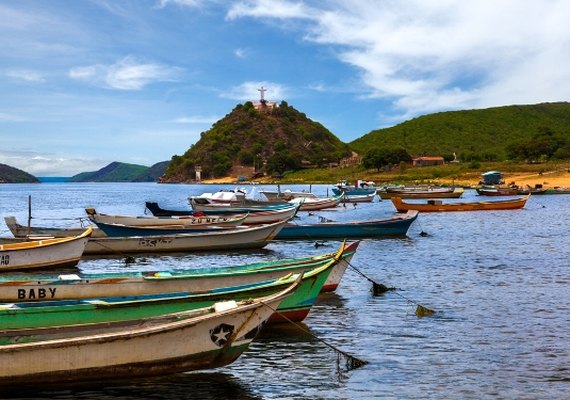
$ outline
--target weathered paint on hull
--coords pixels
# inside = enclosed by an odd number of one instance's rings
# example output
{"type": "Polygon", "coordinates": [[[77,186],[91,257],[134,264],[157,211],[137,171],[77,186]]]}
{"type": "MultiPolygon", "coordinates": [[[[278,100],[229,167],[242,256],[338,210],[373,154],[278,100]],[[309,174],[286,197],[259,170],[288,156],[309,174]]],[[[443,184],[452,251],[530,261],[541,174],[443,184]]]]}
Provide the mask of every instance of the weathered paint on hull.
{"type": "MultiPolygon", "coordinates": [[[[271,295],[289,285],[293,277],[282,281],[269,283],[265,285],[252,285],[239,290],[231,290],[226,288],[199,295],[178,294],[172,293],[158,300],[149,301],[147,296],[140,296],[137,302],[124,300],[122,303],[114,304],[109,300],[107,302],[86,300],[82,301],[73,300],[54,302],[39,302],[17,303],[13,306],[0,307],[0,329],[16,329],[67,325],[143,319],[154,316],[179,312],[210,306],[216,302],[227,300],[240,300],[271,295]]],[[[290,308],[305,307],[312,305],[334,266],[334,260],[327,264],[306,274],[295,293],[287,298],[279,307],[278,311],[285,311],[290,308]]]]}
{"type": "Polygon", "coordinates": [[[317,256],[263,262],[232,267],[216,267],[187,271],[167,271],[146,275],[139,273],[118,273],[75,275],[0,275],[0,302],[16,302],[128,296],[174,292],[202,292],[216,288],[242,285],[273,279],[277,279],[288,273],[296,273],[316,268],[325,264],[342,252],[324,286],[328,292],[330,285],[338,285],[360,242],[343,243],[337,253],[330,253],[317,256]]]}

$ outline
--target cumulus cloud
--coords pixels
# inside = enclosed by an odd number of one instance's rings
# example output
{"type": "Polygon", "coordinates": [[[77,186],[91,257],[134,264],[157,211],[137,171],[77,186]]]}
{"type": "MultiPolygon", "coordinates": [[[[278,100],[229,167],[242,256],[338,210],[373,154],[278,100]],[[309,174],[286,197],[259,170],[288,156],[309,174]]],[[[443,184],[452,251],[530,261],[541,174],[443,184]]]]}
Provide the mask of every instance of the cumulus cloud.
{"type": "Polygon", "coordinates": [[[450,109],[534,102],[548,100],[567,100],[570,95],[570,69],[566,68],[570,61],[570,31],[565,20],[570,13],[570,3],[563,0],[515,0],[466,2],[453,0],[439,1],[414,0],[405,2],[385,1],[334,0],[321,2],[277,1],[249,0],[236,2],[225,15],[227,19],[255,18],[261,21],[275,19],[282,20],[293,19],[303,23],[293,25],[283,24],[284,29],[296,29],[309,41],[333,47],[341,61],[354,67],[367,90],[366,97],[391,101],[393,106],[407,115],[450,109]]]}
{"type": "Polygon", "coordinates": [[[10,78],[23,81],[30,82],[34,82],[41,83],[46,81],[44,77],[40,72],[29,70],[21,69],[23,70],[10,70],[6,71],[5,75],[10,78]]]}
{"type": "Polygon", "coordinates": [[[0,150],[0,163],[6,164],[19,169],[36,176],[72,176],[80,172],[91,171],[96,171],[109,163],[110,161],[101,160],[89,158],[71,158],[51,153],[41,153],[31,150],[18,150],[10,151],[0,150]]]}
{"type": "Polygon", "coordinates": [[[177,118],[173,121],[173,122],[181,124],[212,124],[219,120],[221,118],[218,116],[185,116],[177,118]]]}
{"type": "Polygon", "coordinates": [[[69,76],[73,79],[87,82],[94,85],[115,89],[126,90],[139,90],[148,85],[158,82],[172,82],[177,80],[182,72],[180,68],[167,66],[155,63],[148,63],[140,62],[132,56],[128,56],[111,65],[98,64],[89,66],[77,67],[70,70],[69,76]]]}
{"type": "Polygon", "coordinates": [[[272,82],[265,82],[267,81],[259,82],[248,81],[236,86],[232,87],[229,91],[222,94],[221,97],[239,101],[255,101],[259,99],[261,94],[260,90],[262,86],[265,90],[264,95],[265,100],[279,102],[283,99],[289,97],[287,88],[280,84],[272,82]]]}

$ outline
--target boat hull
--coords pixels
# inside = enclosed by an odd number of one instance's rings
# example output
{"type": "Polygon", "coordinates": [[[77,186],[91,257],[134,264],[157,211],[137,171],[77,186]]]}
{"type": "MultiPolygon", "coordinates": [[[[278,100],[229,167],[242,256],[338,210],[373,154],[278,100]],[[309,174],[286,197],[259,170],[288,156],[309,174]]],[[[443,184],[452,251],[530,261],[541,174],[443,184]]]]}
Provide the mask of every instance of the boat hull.
{"type": "Polygon", "coordinates": [[[421,212],[450,212],[473,211],[486,211],[511,210],[520,209],[524,207],[530,195],[514,199],[498,201],[467,202],[455,203],[443,203],[439,201],[429,200],[425,203],[412,203],[403,201],[402,198],[396,197],[390,198],[397,211],[402,212],[406,212],[411,210],[415,210],[421,212]]]}
{"type": "Polygon", "coordinates": [[[248,347],[263,325],[282,301],[292,294],[291,287],[271,297],[258,299],[220,311],[204,310],[203,315],[186,317],[180,315],[173,321],[100,333],[90,333],[88,328],[81,334],[73,334],[65,338],[0,346],[0,386],[9,387],[27,385],[96,382],[109,379],[156,376],[174,373],[222,367],[236,360],[248,347]]]}
{"type": "Polygon", "coordinates": [[[347,222],[328,222],[316,224],[288,224],[283,227],[273,240],[309,240],[332,239],[340,240],[343,239],[356,239],[382,237],[394,237],[406,235],[412,223],[416,220],[418,213],[413,211],[393,218],[382,220],[347,222]]]}
{"type": "Polygon", "coordinates": [[[49,268],[75,266],[80,260],[85,249],[93,228],[87,228],[81,235],[62,238],[54,238],[21,242],[8,244],[0,244],[0,271],[16,270],[40,268],[49,268]]]}

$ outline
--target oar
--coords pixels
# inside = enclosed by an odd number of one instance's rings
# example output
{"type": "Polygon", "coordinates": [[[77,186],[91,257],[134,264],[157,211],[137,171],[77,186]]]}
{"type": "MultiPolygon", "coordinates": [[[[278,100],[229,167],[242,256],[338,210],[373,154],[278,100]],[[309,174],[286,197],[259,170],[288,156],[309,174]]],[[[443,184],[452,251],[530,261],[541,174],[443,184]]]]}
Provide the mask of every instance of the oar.
{"type": "Polygon", "coordinates": [[[265,303],[263,303],[275,313],[305,333],[308,334],[325,345],[330,348],[337,353],[337,371],[340,375],[340,359],[344,357],[346,370],[348,371],[359,368],[369,363],[368,362],[351,355],[344,351],[339,349],[326,341],[320,338],[308,330],[304,328],[298,323],[293,321],[275,309],[265,303]]]}
{"type": "Polygon", "coordinates": [[[347,262],[348,266],[349,266],[358,273],[373,284],[372,292],[374,296],[380,295],[388,291],[394,291],[397,295],[401,297],[407,301],[416,305],[416,309],[415,314],[419,317],[424,317],[433,315],[436,312],[404,296],[397,292],[397,288],[393,287],[389,287],[381,283],[376,282],[361,271],[355,267],[349,262],[347,262]]]}

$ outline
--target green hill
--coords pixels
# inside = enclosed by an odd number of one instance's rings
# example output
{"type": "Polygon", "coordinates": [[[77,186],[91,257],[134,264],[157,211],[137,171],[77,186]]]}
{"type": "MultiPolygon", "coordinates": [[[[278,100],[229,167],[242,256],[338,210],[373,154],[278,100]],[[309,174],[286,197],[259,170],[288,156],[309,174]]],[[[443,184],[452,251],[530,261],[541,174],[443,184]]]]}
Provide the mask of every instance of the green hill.
{"type": "Polygon", "coordinates": [[[113,162],[97,171],[81,173],[71,177],[68,182],[131,182],[148,173],[149,167],[140,165],[115,162],[113,162]]]}
{"type": "Polygon", "coordinates": [[[195,167],[200,165],[202,178],[206,179],[229,176],[251,175],[256,171],[262,171],[268,174],[281,174],[285,171],[337,163],[344,157],[350,154],[349,146],[341,141],[322,125],[309,119],[305,115],[284,102],[275,107],[268,105],[257,108],[250,102],[236,106],[230,113],[214,124],[210,130],[202,132],[200,140],[192,146],[181,156],[173,156],[162,182],[182,182],[194,180],[195,174],[195,167]]]}
{"type": "Polygon", "coordinates": [[[0,183],[39,183],[39,180],[34,176],[26,172],[16,168],[0,163],[0,183]]]}
{"type": "Polygon", "coordinates": [[[531,145],[534,136],[541,132],[549,131],[570,143],[570,103],[561,102],[530,105],[518,105],[475,110],[444,112],[422,116],[405,122],[393,127],[373,131],[350,143],[351,148],[362,154],[373,147],[404,148],[412,156],[432,155],[447,156],[455,153],[459,159],[465,160],[476,158],[492,161],[506,160],[509,145],[524,143],[531,145]]]}

